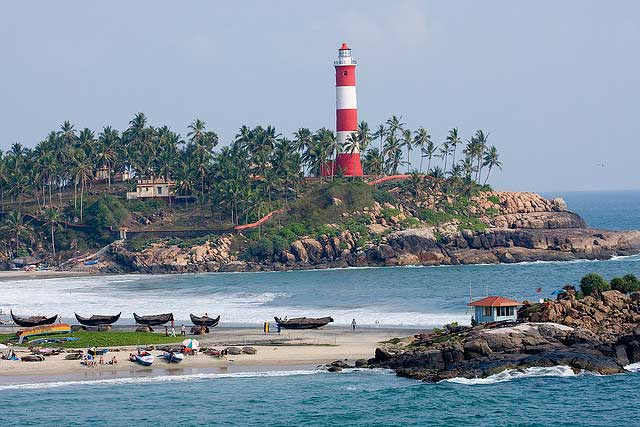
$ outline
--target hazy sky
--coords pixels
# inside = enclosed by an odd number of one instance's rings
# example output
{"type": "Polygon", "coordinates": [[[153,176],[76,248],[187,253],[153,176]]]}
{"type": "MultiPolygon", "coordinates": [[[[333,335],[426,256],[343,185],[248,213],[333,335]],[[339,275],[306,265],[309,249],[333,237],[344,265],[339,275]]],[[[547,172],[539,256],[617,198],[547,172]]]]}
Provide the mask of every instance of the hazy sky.
{"type": "Polygon", "coordinates": [[[236,2],[116,1],[103,2],[71,1],[6,2],[0,17],[0,146],[4,150],[16,141],[31,147],[67,118],[77,126],[98,129],[109,124],[123,130],[135,112],[144,111],[153,125],[167,124],[184,136],[188,122],[198,116],[227,143],[241,125],[272,124],[287,135],[300,127],[335,127],[333,60],[340,42],[348,41],[358,62],[358,100],[360,117],[373,127],[392,114],[399,114],[410,127],[427,126],[436,141],[441,141],[449,128],[458,125],[465,139],[477,128],[485,129],[501,152],[504,168],[491,181],[497,189],[523,190],[640,189],[636,165],[640,159],[638,104],[640,97],[640,1],[622,1],[422,1],[240,1],[236,2]]]}

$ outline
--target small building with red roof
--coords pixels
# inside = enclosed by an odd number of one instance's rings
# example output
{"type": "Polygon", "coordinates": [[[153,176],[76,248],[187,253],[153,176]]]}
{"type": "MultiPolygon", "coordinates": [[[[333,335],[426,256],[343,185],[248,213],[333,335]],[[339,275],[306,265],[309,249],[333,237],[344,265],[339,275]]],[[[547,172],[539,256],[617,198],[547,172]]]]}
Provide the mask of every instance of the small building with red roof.
{"type": "Polygon", "coordinates": [[[475,308],[473,320],[478,323],[487,323],[501,321],[517,321],[517,308],[523,304],[516,301],[499,296],[488,296],[486,297],[472,302],[468,305],[475,308]]]}

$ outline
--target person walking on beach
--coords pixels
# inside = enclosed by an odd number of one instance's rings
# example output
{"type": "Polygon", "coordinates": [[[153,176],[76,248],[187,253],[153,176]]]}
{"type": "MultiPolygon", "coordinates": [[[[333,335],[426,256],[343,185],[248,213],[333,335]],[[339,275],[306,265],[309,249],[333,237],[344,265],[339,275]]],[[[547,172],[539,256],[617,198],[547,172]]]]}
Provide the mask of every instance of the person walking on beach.
{"type": "Polygon", "coordinates": [[[357,323],[356,322],[355,318],[353,318],[351,324],[352,328],[352,332],[353,330],[355,333],[357,323]]]}
{"type": "Polygon", "coordinates": [[[171,330],[171,335],[172,337],[176,337],[176,332],[174,327],[172,325],[171,330]]]}
{"type": "Polygon", "coordinates": [[[183,323],[181,326],[181,334],[182,336],[186,336],[186,329],[183,323]]]}

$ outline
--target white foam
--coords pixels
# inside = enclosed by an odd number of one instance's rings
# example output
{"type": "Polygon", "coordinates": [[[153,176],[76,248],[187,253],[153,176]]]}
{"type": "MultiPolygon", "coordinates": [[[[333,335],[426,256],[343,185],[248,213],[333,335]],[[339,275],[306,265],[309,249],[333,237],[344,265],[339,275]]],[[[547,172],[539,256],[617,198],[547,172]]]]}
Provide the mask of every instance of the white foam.
{"type": "Polygon", "coordinates": [[[520,370],[506,370],[494,375],[484,378],[467,379],[467,378],[458,377],[446,380],[443,382],[448,382],[467,385],[479,385],[494,384],[523,378],[546,377],[572,377],[576,375],[570,367],[563,365],[551,367],[533,367],[520,370]]]}
{"type": "MultiPolygon", "coordinates": [[[[301,376],[323,374],[329,373],[328,371],[320,369],[308,369],[306,370],[252,371],[228,373],[201,373],[178,375],[167,375],[112,378],[110,379],[92,380],[62,381],[0,385],[0,391],[15,390],[28,390],[45,389],[63,387],[75,387],[103,385],[116,385],[139,384],[160,383],[183,382],[202,380],[211,380],[257,378],[301,376]]],[[[344,374],[352,372],[364,372],[374,374],[393,374],[393,371],[385,369],[366,369],[364,370],[351,368],[333,374],[344,374]]]]}
{"type": "Polygon", "coordinates": [[[624,369],[631,372],[640,372],[640,362],[636,362],[638,363],[635,363],[624,366],[624,369]]]}

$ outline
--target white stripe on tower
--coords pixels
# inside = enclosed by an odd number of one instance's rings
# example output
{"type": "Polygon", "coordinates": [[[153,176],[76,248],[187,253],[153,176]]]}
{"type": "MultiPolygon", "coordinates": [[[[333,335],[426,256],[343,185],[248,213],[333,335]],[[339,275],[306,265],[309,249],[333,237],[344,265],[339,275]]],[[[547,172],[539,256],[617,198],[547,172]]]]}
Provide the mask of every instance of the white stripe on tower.
{"type": "Polygon", "coordinates": [[[357,109],[356,90],[356,86],[336,86],[336,110],[345,109],[357,109]]]}

